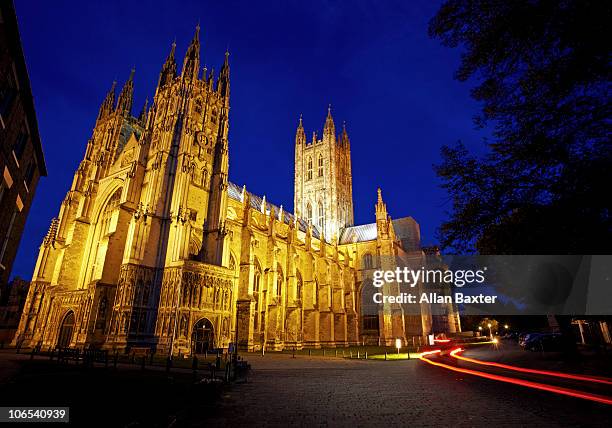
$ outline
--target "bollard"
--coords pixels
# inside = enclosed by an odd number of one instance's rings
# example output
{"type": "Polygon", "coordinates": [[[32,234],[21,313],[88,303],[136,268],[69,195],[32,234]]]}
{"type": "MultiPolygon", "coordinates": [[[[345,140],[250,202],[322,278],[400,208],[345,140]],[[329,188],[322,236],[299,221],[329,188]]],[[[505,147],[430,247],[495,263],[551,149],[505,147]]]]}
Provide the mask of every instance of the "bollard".
{"type": "Polygon", "coordinates": [[[326,354],[326,351],[324,347],[323,349],[323,354],[324,358],[326,354]]]}
{"type": "Polygon", "coordinates": [[[352,351],[351,349],[350,354],[350,359],[352,359],[353,358],[352,351]]]}
{"type": "Polygon", "coordinates": [[[344,359],[345,355],[345,352],[343,348],[342,352],[342,356],[344,359]]]}
{"type": "Polygon", "coordinates": [[[365,358],[363,358],[367,360],[368,357],[367,350],[365,352],[365,358]]]}
{"type": "Polygon", "coordinates": [[[293,347],[292,358],[295,358],[295,353],[296,347],[295,346],[293,347]]]}
{"type": "Polygon", "coordinates": [[[308,350],[308,355],[311,356],[311,349],[308,350]]]}
{"type": "Polygon", "coordinates": [[[357,354],[357,359],[360,359],[360,352],[358,349],[357,354]]]}
{"type": "Polygon", "coordinates": [[[387,361],[387,352],[385,349],[385,361],[387,361]]]}
{"type": "Polygon", "coordinates": [[[335,349],[335,357],[339,356],[338,355],[337,349],[335,349]]]}

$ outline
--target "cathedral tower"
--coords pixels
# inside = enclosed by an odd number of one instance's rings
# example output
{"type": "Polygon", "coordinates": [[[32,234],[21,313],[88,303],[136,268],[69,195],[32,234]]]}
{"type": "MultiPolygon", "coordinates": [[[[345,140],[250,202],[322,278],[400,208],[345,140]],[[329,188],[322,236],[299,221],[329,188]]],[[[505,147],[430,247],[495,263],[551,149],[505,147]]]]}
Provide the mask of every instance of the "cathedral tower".
{"type": "Polygon", "coordinates": [[[297,129],[295,143],[294,211],[297,216],[311,223],[320,231],[328,242],[338,238],[342,229],[354,225],[353,210],[351,160],[349,138],[344,123],[340,134],[336,135],[336,130],[330,107],[324,125],[322,138],[319,140],[315,131],[311,141],[307,141],[301,117],[297,129]]]}

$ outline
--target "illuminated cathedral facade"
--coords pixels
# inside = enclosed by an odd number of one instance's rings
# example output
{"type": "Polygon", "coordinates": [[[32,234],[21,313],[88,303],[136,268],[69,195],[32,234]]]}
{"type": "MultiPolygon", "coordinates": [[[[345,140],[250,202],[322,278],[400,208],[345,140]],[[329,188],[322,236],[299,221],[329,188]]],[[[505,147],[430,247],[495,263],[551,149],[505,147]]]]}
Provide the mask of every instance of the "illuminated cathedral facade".
{"type": "Polygon", "coordinates": [[[451,305],[436,321],[429,307],[422,304],[417,314],[407,313],[401,305],[375,305],[372,300],[371,276],[374,269],[392,269],[398,260],[419,265],[424,259],[418,224],[410,217],[391,220],[379,189],[375,205],[375,223],[354,226],[350,140],[344,125],[338,133],[329,108],[321,135],[308,140],[300,117],[295,139],[294,214],[229,181],[228,143],[230,98],[230,70],[228,53],[218,74],[200,68],[199,26],[178,70],[174,43],[163,66],[151,105],[146,104],[137,116],[132,115],[133,72],[117,96],[114,84],[102,103],[93,132],[66,196],[41,245],[28,296],[14,342],[26,346],[125,349],[148,347],[161,352],[191,354],[236,343],[247,350],[347,346],[354,344],[392,344],[399,337],[405,344],[433,333],[458,331],[458,318],[451,305]]]}

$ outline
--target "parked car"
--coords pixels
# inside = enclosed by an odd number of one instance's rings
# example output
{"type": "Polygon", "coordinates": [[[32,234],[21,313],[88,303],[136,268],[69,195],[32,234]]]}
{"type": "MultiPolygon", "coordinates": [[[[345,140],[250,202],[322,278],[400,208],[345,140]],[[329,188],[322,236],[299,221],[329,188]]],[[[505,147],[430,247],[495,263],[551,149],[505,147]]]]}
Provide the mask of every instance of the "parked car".
{"type": "Polygon", "coordinates": [[[546,352],[555,351],[563,351],[566,342],[561,334],[543,334],[535,337],[531,340],[527,341],[524,348],[531,351],[542,351],[546,352]]]}
{"type": "Polygon", "coordinates": [[[519,337],[519,345],[523,348],[525,349],[528,343],[533,340],[537,337],[543,334],[541,333],[527,333],[519,337]]]}

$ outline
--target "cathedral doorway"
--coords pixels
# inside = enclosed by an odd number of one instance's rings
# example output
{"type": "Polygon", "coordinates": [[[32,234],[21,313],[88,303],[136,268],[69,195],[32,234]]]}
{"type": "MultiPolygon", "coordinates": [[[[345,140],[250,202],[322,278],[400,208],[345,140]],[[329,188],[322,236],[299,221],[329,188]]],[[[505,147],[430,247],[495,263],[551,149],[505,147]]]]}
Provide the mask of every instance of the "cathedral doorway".
{"type": "Polygon", "coordinates": [[[75,320],[73,311],[69,311],[65,316],[62,322],[60,327],[58,341],[57,346],[61,348],[65,348],[69,346],[72,338],[74,328],[75,320]]]}
{"type": "Polygon", "coordinates": [[[214,347],[214,328],[212,324],[207,318],[202,318],[194,325],[192,335],[192,352],[195,354],[199,354],[204,353],[210,350],[214,347]]]}

